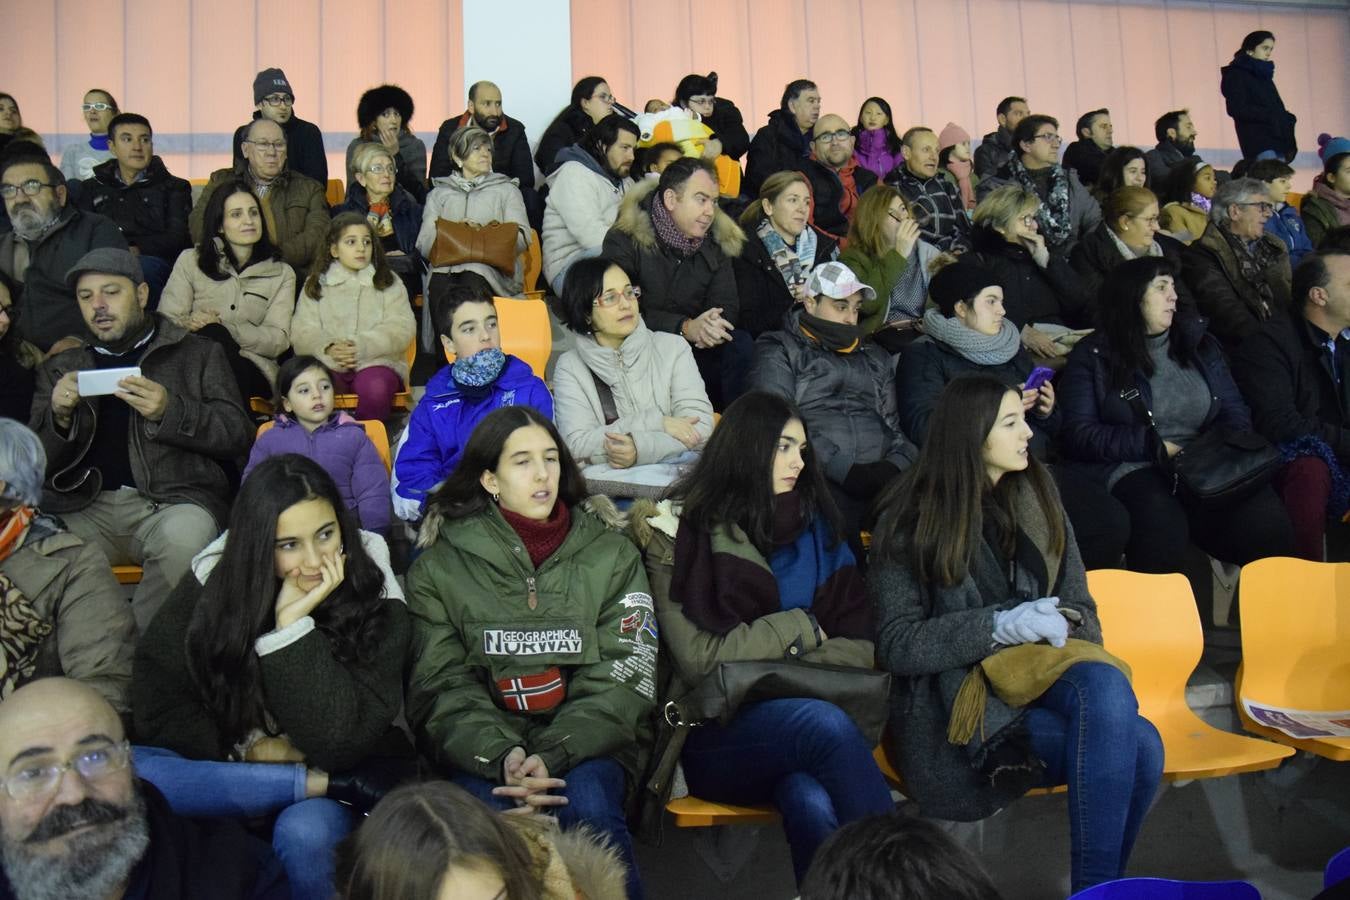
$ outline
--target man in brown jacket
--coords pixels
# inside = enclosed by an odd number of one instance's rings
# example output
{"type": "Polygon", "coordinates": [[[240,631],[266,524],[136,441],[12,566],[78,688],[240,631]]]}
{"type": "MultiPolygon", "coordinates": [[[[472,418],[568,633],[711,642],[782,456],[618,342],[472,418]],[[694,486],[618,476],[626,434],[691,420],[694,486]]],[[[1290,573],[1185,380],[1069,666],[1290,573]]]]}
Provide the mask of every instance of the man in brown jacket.
{"type": "Polygon", "coordinates": [[[284,260],[296,270],[299,282],[303,280],[317,251],[326,239],[330,218],[325,185],[286,167],[287,143],[282,127],[270,119],[259,118],[251,124],[243,142],[244,161],[233,168],[220,169],[213,173],[190,214],[189,223],[193,244],[200,243],[206,207],[216,189],[224,182],[240,176],[251,184],[261,200],[263,214],[271,237],[281,250],[284,260]]]}

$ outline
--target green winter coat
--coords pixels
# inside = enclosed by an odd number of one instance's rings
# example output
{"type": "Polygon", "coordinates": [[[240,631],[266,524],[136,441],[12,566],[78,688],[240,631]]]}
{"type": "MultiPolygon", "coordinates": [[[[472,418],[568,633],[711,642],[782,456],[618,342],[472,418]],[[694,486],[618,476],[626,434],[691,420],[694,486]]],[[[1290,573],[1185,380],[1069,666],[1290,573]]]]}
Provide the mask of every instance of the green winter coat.
{"type": "Polygon", "coordinates": [[[647,577],[638,550],[626,536],[612,530],[584,504],[571,510],[571,529],[560,547],[536,569],[518,536],[494,506],[462,519],[447,519],[432,505],[421,534],[434,540],[407,573],[408,599],[413,621],[413,664],[407,696],[407,713],[424,753],[439,764],[500,783],[503,758],[516,745],[542,758],[551,776],[560,777],[585,760],[609,756],[622,764],[635,784],[650,731],[649,719],[655,704],[657,632],[647,577]],[[562,670],[566,695],[561,703],[543,712],[513,712],[495,700],[501,680],[537,674],[555,665],[562,670]],[[532,588],[537,606],[528,603],[532,588]]]}
{"type": "Polygon", "coordinates": [[[851,245],[841,252],[839,261],[848,266],[863,283],[873,288],[876,296],[870,300],[864,299],[860,311],[859,326],[864,334],[874,334],[885,322],[889,307],[891,289],[906,271],[908,260],[893,249],[888,249],[880,258],[867,255],[859,246],[851,245]]]}
{"type": "Polygon", "coordinates": [[[1313,193],[1310,192],[1304,196],[1299,212],[1304,221],[1308,236],[1314,248],[1318,248],[1326,234],[1340,224],[1335,210],[1330,203],[1313,193]]]}

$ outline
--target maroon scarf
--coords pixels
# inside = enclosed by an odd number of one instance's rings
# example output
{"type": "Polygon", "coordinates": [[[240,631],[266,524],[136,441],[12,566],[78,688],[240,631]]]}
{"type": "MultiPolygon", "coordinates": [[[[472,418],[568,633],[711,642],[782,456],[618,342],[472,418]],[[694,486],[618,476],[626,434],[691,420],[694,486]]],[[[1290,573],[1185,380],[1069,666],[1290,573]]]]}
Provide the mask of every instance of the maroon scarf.
{"type": "Polygon", "coordinates": [[[499,507],[502,517],[513,529],[522,540],[532,563],[536,569],[558,549],[564,541],[570,529],[570,513],[565,503],[557,501],[552,512],[547,520],[541,521],[528,518],[499,507]]]}

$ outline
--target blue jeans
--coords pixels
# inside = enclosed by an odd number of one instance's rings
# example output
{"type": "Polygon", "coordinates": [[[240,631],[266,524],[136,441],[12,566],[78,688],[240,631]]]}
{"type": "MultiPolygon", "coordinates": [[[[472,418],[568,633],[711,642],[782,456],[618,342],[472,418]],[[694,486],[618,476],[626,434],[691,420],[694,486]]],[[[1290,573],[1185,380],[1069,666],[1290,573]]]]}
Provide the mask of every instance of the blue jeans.
{"type": "Polygon", "coordinates": [[[329,900],[334,894],[335,847],[354,828],[354,816],[349,808],[331,799],[305,799],[305,766],[297,764],[240,763],[190,760],[165,749],[137,746],[132,749],[136,774],[159,789],[176,814],[191,817],[217,816],[246,818],[277,814],[272,833],[272,846],[286,871],[294,900],[329,900]]]}
{"type": "Polygon", "coordinates": [[[747,805],[771,801],[781,813],[798,885],[803,879],[820,844],[840,826],[869,815],[889,812],[894,808],[889,789],[878,768],[869,745],[851,719],[835,705],[822,700],[791,698],[765,701],[742,708],[727,726],[709,724],[692,729],[680,757],[690,792],[701,799],[747,805]]]}
{"type": "Polygon", "coordinates": [[[1141,824],[1155,797],[1163,770],[1164,754],[1161,740],[1154,725],[1138,715],[1137,701],[1128,680],[1118,669],[1104,663],[1085,662],[1072,665],[1026,713],[1025,720],[1033,752],[1047,764],[1046,784],[1067,784],[1070,819],[1072,888],[1074,893],[1092,885],[1122,877],[1141,824]]]}
{"type": "MultiPolygon", "coordinates": [[[[583,823],[606,838],[620,854],[627,868],[627,893],[630,900],[640,900],[644,895],[640,874],[637,867],[632,840],[627,828],[624,806],[626,783],[625,771],[616,761],[607,757],[586,760],[565,773],[548,773],[567,782],[560,794],[568,799],[567,805],[554,808],[560,826],[565,830],[583,823]]],[[[513,799],[494,796],[491,791],[498,784],[464,773],[455,773],[450,779],[494,809],[504,810],[514,807],[513,799]]]]}

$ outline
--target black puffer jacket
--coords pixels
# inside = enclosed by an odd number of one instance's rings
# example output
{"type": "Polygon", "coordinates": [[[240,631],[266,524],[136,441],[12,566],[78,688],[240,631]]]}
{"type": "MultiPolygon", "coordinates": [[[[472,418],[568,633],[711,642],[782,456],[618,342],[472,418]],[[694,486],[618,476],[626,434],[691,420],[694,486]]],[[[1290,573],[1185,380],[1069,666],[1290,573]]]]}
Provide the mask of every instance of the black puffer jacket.
{"type": "Polygon", "coordinates": [[[1020,328],[1031,323],[1054,323],[1076,328],[1093,326],[1092,299],[1082,280],[1063,255],[1052,251],[1046,269],[1041,269],[1024,247],[1009,242],[998,232],[987,226],[976,226],[972,231],[973,246],[972,257],[996,272],[1004,292],[1005,316],[1020,328]]]}
{"type": "Polygon", "coordinates": [[[1290,160],[1298,153],[1295,132],[1296,116],[1288,112],[1273,79],[1274,66],[1272,62],[1259,60],[1240,52],[1230,64],[1221,68],[1221,89],[1229,116],[1233,118],[1242,155],[1246,159],[1254,159],[1263,151],[1274,151],[1283,159],[1290,160]]]}
{"type": "MultiPolygon", "coordinates": [[[[75,299],[65,282],[67,272],[90,250],[102,247],[127,248],[126,239],[113,221],[101,215],[81,211],[68,204],[61,212],[55,225],[34,244],[29,242],[29,264],[23,276],[23,287],[16,301],[21,336],[45,352],[57,341],[66,336],[86,336],[87,328],[75,299]]],[[[13,278],[16,247],[21,238],[12,231],[0,238],[0,269],[13,278]]]]}
{"type": "MultiPolygon", "coordinates": [[[[740,255],[733,260],[733,268],[740,305],[739,326],[755,337],[765,332],[783,329],[785,315],[794,305],[794,300],[783,277],[772,260],[762,240],[752,231],[746,233],[745,244],[740,255]]],[[[835,258],[837,242],[829,236],[816,230],[817,245],[812,267],[820,265],[835,258]]]]}
{"type": "MultiPolygon", "coordinates": [[[[1100,330],[1076,345],[1058,382],[1058,404],[1062,412],[1061,447],[1066,457],[1082,463],[1084,469],[1105,483],[1111,472],[1122,462],[1156,462],[1163,451],[1157,433],[1141,423],[1119,389],[1112,385],[1110,375],[1111,352],[1100,330]]],[[[1212,396],[1202,431],[1216,425],[1238,432],[1252,432],[1252,417],[1233,379],[1218,341],[1206,331],[1205,320],[1189,316],[1175,318],[1170,339],[1182,342],[1191,349],[1212,396]]],[[[1154,409],[1151,384],[1141,371],[1136,370],[1131,386],[1138,391],[1146,408],[1154,409]]]]}
{"type": "Polygon", "coordinates": [[[118,160],[109,160],[95,167],[93,177],[85,182],[78,201],[78,208],[108,217],[121,229],[128,243],[143,254],[172,261],[191,245],[188,220],[192,205],[191,187],[189,181],[170,175],[159,156],[154,156],[140,179],[130,185],[123,184],[118,175],[118,160]]]}
{"type": "Polygon", "coordinates": [[[701,246],[688,257],[683,257],[666,246],[658,237],[652,223],[650,208],[656,193],[657,182],[648,178],[625,194],[615,223],[606,234],[602,247],[602,254],[622,267],[634,284],[642,289],[642,317],[651,330],[677,333],[684,319],[694,318],[711,308],[721,308],[723,317],[739,327],[739,303],[732,263],[746,242],[744,234],[734,220],[719,209],[701,246]]]}
{"type": "Polygon", "coordinates": [[[564,148],[580,142],[593,125],[590,116],[580,110],[568,108],[551,123],[542,136],[535,154],[534,159],[540,170],[547,177],[559,166],[557,155],[564,148]]]}
{"type": "Polygon", "coordinates": [[[724,154],[738,161],[748,150],[750,139],[743,122],[742,114],[736,105],[731,100],[721,97],[715,97],[713,113],[703,119],[704,123],[713,130],[717,139],[721,141],[724,154]]]}
{"type": "MultiPolygon", "coordinates": [[[[1111,234],[1107,223],[1103,222],[1082,236],[1070,254],[1070,264],[1082,280],[1084,289],[1091,300],[1095,302],[1100,292],[1102,285],[1113,269],[1125,260],[1111,234]]],[[[1174,280],[1178,298],[1178,308],[1195,313],[1195,297],[1181,276],[1183,243],[1159,232],[1155,237],[1165,259],[1172,263],[1176,273],[1174,280]]]]}
{"type": "Polygon", "coordinates": [[[829,351],[801,331],[801,306],[788,316],[785,330],[763,334],[755,343],[755,357],[748,383],[752,389],[769,391],[793,401],[801,411],[811,437],[811,447],[828,479],[841,485],[854,465],[887,460],[903,470],[913,462],[918,453],[901,428],[894,393],[894,362],[884,349],[865,338],[850,352],[829,351]]]}
{"type": "Polygon", "coordinates": [[[776,110],[769,115],[767,124],[759,129],[750,144],[741,192],[748,197],[757,197],[765,179],[775,172],[800,170],[810,155],[810,137],[802,133],[790,115],[782,110],[776,110]]]}

